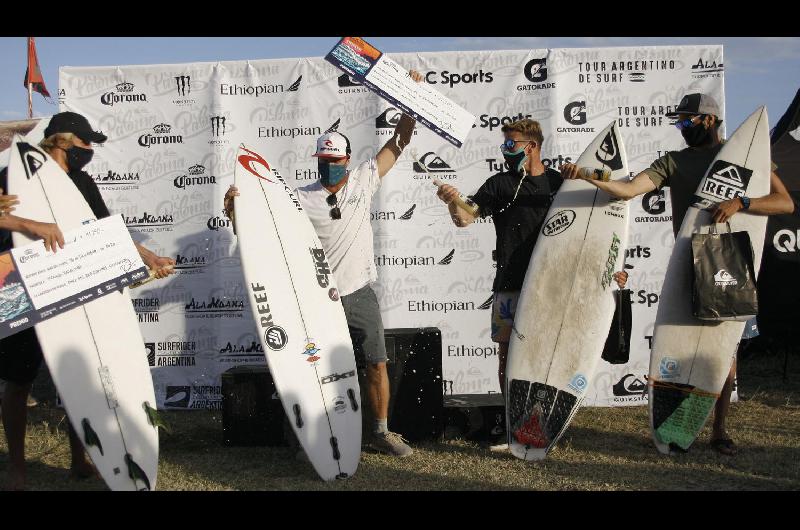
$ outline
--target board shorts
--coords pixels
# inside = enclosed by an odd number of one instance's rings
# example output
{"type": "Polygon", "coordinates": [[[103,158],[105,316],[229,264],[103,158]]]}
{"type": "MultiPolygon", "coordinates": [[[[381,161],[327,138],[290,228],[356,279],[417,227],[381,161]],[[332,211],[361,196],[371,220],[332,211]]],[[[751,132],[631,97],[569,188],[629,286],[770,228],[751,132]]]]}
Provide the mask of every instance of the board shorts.
{"type": "Polygon", "coordinates": [[[361,369],[365,367],[366,363],[374,364],[388,361],[385,343],[384,332],[380,309],[376,295],[371,286],[367,285],[354,292],[341,298],[353,345],[357,367],[361,369]]]}
{"type": "Polygon", "coordinates": [[[495,293],[492,305],[491,324],[491,340],[497,343],[506,342],[510,342],[510,338],[513,327],[514,319],[519,298],[520,291],[502,291],[495,293]]]}
{"type": "Polygon", "coordinates": [[[36,377],[43,361],[43,354],[34,328],[31,327],[0,340],[0,379],[20,385],[31,384],[36,377]]]}

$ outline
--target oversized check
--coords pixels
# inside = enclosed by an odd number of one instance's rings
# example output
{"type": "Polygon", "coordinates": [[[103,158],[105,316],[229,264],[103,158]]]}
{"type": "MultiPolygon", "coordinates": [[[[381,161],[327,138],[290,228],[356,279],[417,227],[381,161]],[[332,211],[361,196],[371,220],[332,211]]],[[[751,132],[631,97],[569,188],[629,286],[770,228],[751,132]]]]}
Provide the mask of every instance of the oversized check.
{"type": "Polygon", "coordinates": [[[350,75],[353,80],[362,84],[451,143],[460,148],[475,123],[475,116],[425,83],[417,83],[410,76],[407,70],[359,37],[344,37],[324,58],[350,75]]]}
{"type": "Polygon", "coordinates": [[[139,254],[120,215],[88,223],[64,234],[65,246],[56,252],[47,252],[41,240],[0,254],[0,338],[6,337],[66,311],[73,309],[100,297],[123,288],[148,277],[148,271],[139,254]]]}

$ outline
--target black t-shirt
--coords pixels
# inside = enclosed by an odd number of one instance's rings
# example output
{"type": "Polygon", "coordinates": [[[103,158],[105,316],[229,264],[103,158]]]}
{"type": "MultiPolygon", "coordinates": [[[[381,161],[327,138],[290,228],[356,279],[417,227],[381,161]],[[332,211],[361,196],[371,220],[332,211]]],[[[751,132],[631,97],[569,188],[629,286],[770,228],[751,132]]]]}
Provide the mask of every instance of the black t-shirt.
{"type": "MultiPolygon", "coordinates": [[[[96,217],[100,219],[107,217],[111,215],[102,197],[96,184],[89,174],[83,170],[69,172],[68,175],[86,200],[96,217]]],[[[13,245],[10,231],[2,229],[0,229],[0,252],[11,249],[13,245]]],[[[9,194],[7,186],[7,167],[0,171],[0,186],[5,194],[9,194]]]]}
{"type": "Polygon", "coordinates": [[[520,175],[507,172],[499,173],[489,178],[471,198],[479,205],[481,217],[492,216],[497,237],[496,246],[497,273],[492,288],[494,292],[520,290],[522,286],[531,255],[543,222],[555,195],[563,181],[558,171],[548,168],[543,174],[536,176],[526,176],[520,187],[515,201],[514,196],[520,181],[520,175]]]}

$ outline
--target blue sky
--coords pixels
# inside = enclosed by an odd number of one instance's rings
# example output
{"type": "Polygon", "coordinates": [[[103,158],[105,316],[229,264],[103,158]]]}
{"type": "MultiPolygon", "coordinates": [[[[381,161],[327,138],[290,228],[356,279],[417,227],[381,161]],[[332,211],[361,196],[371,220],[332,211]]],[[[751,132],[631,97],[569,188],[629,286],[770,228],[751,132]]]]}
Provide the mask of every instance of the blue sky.
{"type": "MultiPolygon", "coordinates": [[[[728,124],[735,127],[759,105],[767,104],[771,124],[775,124],[788,106],[800,86],[800,38],[749,37],[745,38],[695,37],[546,37],[538,38],[508,37],[364,37],[387,53],[438,51],[658,45],[722,44],[724,48],[726,107],[728,124]]],[[[59,66],[92,66],[178,63],[189,62],[324,56],[339,38],[333,37],[268,38],[260,37],[234,38],[226,37],[176,38],[150,37],[102,38],[98,37],[37,37],[37,50],[46,84],[52,95],[57,91],[59,66]]],[[[4,74],[0,79],[0,121],[26,118],[26,92],[22,84],[26,66],[26,39],[22,37],[0,37],[0,69],[4,74]]],[[[49,115],[57,111],[57,105],[49,105],[39,94],[34,94],[34,114],[49,115]]]]}

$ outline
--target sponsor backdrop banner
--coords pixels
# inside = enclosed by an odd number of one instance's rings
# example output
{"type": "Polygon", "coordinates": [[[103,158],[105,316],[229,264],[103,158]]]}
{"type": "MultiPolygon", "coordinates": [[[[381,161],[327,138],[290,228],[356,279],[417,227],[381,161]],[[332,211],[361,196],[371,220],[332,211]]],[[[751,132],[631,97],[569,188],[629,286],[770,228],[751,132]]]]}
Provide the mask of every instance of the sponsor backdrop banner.
{"type": "MultiPolygon", "coordinates": [[[[177,275],[132,291],[154,379],[159,406],[168,409],[221,407],[220,374],[234,366],[265,361],[248,308],[235,235],[222,210],[223,195],[233,180],[234,156],[240,142],[256,147],[290,183],[301,187],[317,179],[315,139],[328,129],[348,134],[353,146],[353,165],[373,156],[391,136],[400,112],[321,58],[165,65],[60,68],[60,109],[80,112],[109,137],[88,167],[111,211],[122,215],[136,240],[178,262],[177,275]]],[[[539,121],[544,130],[543,161],[547,166],[575,160],[600,129],[617,119],[623,133],[632,173],[640,172],[665,151],[682,148],[682,138],[665,117],[688,91],[711,93],[724,108],[722,46],[688,46],[391,54],[402,66],[419,70],[429,84],[477,116],[473,129],[460,150],[424,127],[417,126],[410,146],[439,179],[472,194],[490,175],[502,170],[501,125],[526,116],[539,121]]],[[[406,152],[386,177],[373,202],[374,253],[379,277],[376,289],[386,328],[435,326],[442,330],[443,389],[456,395],[499,392],[496,345],[490,341],[491,286],[495,271],[491,257],[495,236],[491,220],[480,220],[464,230],[453,226],[430,178],[406,152]]],[[[653,323],[672,241],[669,192],[649,194],[632,202],[633,225],[627,253],[634,306],[631,363],[614,367],[602,361],[585,403],[592,405],[633,405],[643,403],[653,323]]]]}

